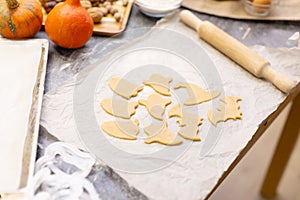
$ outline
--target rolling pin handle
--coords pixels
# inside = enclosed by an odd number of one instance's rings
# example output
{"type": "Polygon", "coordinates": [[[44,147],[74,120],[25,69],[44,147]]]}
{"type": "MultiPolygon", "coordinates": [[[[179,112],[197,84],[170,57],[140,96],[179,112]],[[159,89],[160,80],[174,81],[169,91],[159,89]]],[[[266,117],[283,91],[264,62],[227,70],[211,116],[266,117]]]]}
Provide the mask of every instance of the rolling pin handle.
{"type": "Polygon", "coordinates": [[[294,86],[295,86],[295,82],[271,68],[270,63],[261,56],[219,28],[213,24],[207,21],[202,21],[195,15],[191,12],[187,10],[184,10],[180,12],[180,17],[183,23],[184,23],[196,30],[201,39],[205,41],[214,47],[237,63],[244,68],[254,75],[259,78],[264,78],[268,80],[272,83],[284,93],[289,93],[294,86]]]}
{"type": "Polygon", "coordinates": [[[285,93],[288,93],[295,87],[296,83],[290,79],[288,78],[284,75],[273,69],[272,69],[270,65],[268,65],[264,67],[261,72],[262,77],[266,79],[272,83],[279,89],[285,93]]]}
{"type": "Polygon", "coordinates": [[[197,32],[202,22],[199,18],[190,11],[186,10],[184,10],[180,12],[180,18],[185,24],[194,29],[195,29],[197,32]]]}

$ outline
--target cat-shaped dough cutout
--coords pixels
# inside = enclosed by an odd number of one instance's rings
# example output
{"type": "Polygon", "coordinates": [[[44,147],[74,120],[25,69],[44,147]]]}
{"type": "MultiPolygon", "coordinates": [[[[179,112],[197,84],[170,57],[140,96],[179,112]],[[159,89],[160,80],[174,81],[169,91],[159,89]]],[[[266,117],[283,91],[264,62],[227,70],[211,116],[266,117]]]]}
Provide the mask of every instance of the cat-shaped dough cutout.
{"type": "Polygon", "coordinates": [[[104,111],[113,116],[122,118],[127,119],[128,119],[133,115],[134,115],[138,106],[138,103],[136,102],[130,102],[122,100],[111,98],[105,98],[107,99],[103,99],[100,104],[104,111]]]}
{"type": "Polygon", "coordinates": [[[143,82],[146,85],[150,87],[154,90],[160,94],[167,96],[171,96],[170,91],[170,85],[169,87],[170,81],[171,83],[173,79],[171,78],[164,77],[158,74],[152,74],[150,77],[150,79],[143,82]]]}
{"type": "Polygon", "coordinates": [[[140,86],[132,83],[124,79],[117,77],[113,78],[111,78],[109,82],[109,86],[111,90],[120,96],[128,100],[132,97],[133,97],[137,96],[138,92],[139,92],[143,90],[143,86],[140,86]]]}
{"type": "Polygon", "coordinates": [[[176,136],[172,131],[168,129],[168,126],[166,121],[164,121],[159,124],[155,124],[153,123],[148,126],[144,128],[144,131],[147,135],[148,137],[143,141],[147,144],[150,144],[155,142],[160,143],[166,145],[177,145],[182,143],[183,141],[177,138],[176,137],[176,136]]]}
{"type": "Polygon", "coordinates": [[[241,101],[242,99],[238,97],[231,96],[227,96],[223,99],[221,99],[219,100],[226,104],[224,104],[219,106],[215,112],[211,111],[213,110],[208,110],[208,118],[211,123],[215,126],[216,126],[218,122],[224,122],[230,119],[236,120],[237,119],[242,119],[242,112],[240,112],[240,107],[238,103],[238,101],[241,101]]]}
{"type": "Polygon", "coordinates": [[[170,108],[168,114],[168,118],[175,117],[175,116],[181,118],[177,120],[177,121],[180,127],[182,127],[182,129],[178,131],[178,134],[182,137],[189,140],[197,141],[201,141],[200,137],[198,135],[199,130],[198,126],[202,125],[202,122],[203,118],[201,118],[196,114],[192,113],[187,110],[181,108],[180,104],[176,104],[170,108]]]}
{"type": "Polygon", "coordinates": [[[170,99],[165,99],[160,96],[161,95],[156,94],[152,94],[148,96],[147,100],[139,100],[139,104],[145,106],[147,109],[150,115],[154,118],[159,120],[163,120],[163,115],[165,111],[166,106],[172,103],[170,99]]]}
{"type": "Polygon", "coordinates": [[[101,126],[102,130],[109,135],[116,138],[131,140],[136,140],[139,132],[139,122],[136,118],[134,121],[128,120],[120,121],[122,120],[109,121],[103,122],[101,126]]]}
{"type": "Polygon", "coordinates": [[[184,102],[184,105],[188,106],[193,105],[199,104],[204,102],[209,101],[219,96],[221,92],[217,91],[213,91],[205,90],[199,87],[199,86],[192,83],[182,82],[181,82],[174,86],[174,89],[185,88],[186,88],[187,92],[189,96],[184,102]]]}

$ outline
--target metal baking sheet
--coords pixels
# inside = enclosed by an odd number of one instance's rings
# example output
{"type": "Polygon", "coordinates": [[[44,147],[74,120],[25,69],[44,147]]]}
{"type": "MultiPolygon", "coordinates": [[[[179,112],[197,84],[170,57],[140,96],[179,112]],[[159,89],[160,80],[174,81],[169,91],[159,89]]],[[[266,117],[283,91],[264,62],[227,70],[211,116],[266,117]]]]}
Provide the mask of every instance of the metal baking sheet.
{"type": "Polygon", "coordinates": [[[0,172],[1,176],[0,183],[0,199],[7,199],[26,198],[29,185],[33,176],[35,159],[36,158],[37,142],[39,130],[39,124],[44,86],[48,53],[48,41],[44,39],[38,39],[15,41],[0,39],[1,80],[0,93],[1,101],[0,134],[1,143],[0,161],[1,159],[0,172]]]}

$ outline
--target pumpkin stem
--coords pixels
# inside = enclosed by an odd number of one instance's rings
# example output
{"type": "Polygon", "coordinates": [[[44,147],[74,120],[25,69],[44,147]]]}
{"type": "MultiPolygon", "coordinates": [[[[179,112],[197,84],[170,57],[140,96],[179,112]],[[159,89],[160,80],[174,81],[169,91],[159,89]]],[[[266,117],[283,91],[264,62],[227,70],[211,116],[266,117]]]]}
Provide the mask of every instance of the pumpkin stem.
{"type": "Polygon", "coordinates": [[[81,5],[80,0],[66,0],[67,4],[72,5],[81,5]]]}
{"type": "Polygon", "coordinates": [[[8,8],[13,9],[18,7],[19,6],[19,2],[16,0],[6,0],[8,8]]]}

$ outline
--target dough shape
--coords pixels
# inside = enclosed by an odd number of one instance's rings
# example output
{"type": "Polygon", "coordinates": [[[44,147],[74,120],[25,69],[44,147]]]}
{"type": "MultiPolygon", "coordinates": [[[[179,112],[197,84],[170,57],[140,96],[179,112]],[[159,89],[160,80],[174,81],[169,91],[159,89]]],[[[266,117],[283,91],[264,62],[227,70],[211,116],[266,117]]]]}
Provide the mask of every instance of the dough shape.
{"type": "Polygon", "coordinates": [[[238,103],[237,102],[242,100],[241,98],[232,96],[226,96],[225,98],[220,100],[221,101],[225,103],[224,105],[220,105],[214,113],[212,110],[208,110],[208,118],[211,123],[215,126],[216,126],[218,122],[224,122],[230,119],[236,120],[237,119],[242,119],[242,112],[239,111],[240,107],[238,103]]]}
{"type": "Polygon", "coordinates": [[[175,134],[171,132],[168,128],[166,121],[164,121],[159,124],[155,124],[153,123],[148,126],[144,128],[144,132],[146,133],[148,137],[143,141],[147,144],[149,144],[155,142],[167,145],[177,145],[182,143],[182,140],[178,139],[175,134]]]}
{"type": "Polygon", "coordinates": [[[163,99],[160,95],[156,94],[152,94],[146,99],[148,100],[139,100],[139,104],[145,106],[147,109],[150,115],[156,119],[161,120],[163,120],[163,115],[165,111],[165,107],[170,104],[171,104],[171,100],[169,99],[163,99]]]}
{"type": "Polygon", "coordinates": [[[101,127],[104,132],[113,137],[120,138],[120,139],[135,140],[138,138],[136,137],[139,132],[139,122],[136,118],[134,121],[128,120],[124,121],[118,120],[120,121],[107,121],[102,123],[101,127]]]}
{"type": "Polygon", "coordinates": [[[196,114],[194,114],[186,110],[181,108],[179,104],[176,104],[170,108],[168,114],[168,115],[169,118],[174,117],[176,116],[181,118],[177,120],[177,121],[180,127],[184,127],[182,129],[178,131],[178,134],[184,138],[187,139],[195,141],[201,141],[200,137],[198,135],[199,130],[198,125],[199,127],[202,123],[203,118],[198,118],[200,117],[196,114]]]}
{"type": "Polygon", "coordinates": [[[109,82],[109,86],[113,92],[114,92],[122,97],[126,98],[128,100],[132,97],[133,97],[137,96],[138,92],[142,91],[143,90],[143,86],[139,86],[130,82],[126,80],[121,78],[115,77],[116,78],[111,78],[109,82]]]}
{"type": "Polygon", "coordinates": [[[184,102],[184,106],[185,104],[186,106],[199,104],[203,102],[209,101],[219,96],[221,92],[217,91],[213,91],[205,90],[194,84],[185,82],[181,82],[174,86],[174,89],[185,88],[187,89],[187,92],[189,96],[184,102]]]}
{"type": "Polygon", "coordinates": [[[143,82],[145,85],[149,86],[153,89],[160,94],[167,96],[171,96],[170,92],[170,88],[169,83],[172,82],[173,79],[171,78],[167,78],[162,76],[158,74],[154,74],[152,75],[151,75],[150,79],[143,82]]]}
{"type": "Polygon", "coordinates": [[[131,116],[135,114],[135,111],[138,106],[138,103],[136,102],[129,102],[127,101],[110,98],[106,98],[101,101],[101,106],[105,112],[116,117],[118,117],[126,119],[130,119],[131,116]]]}

